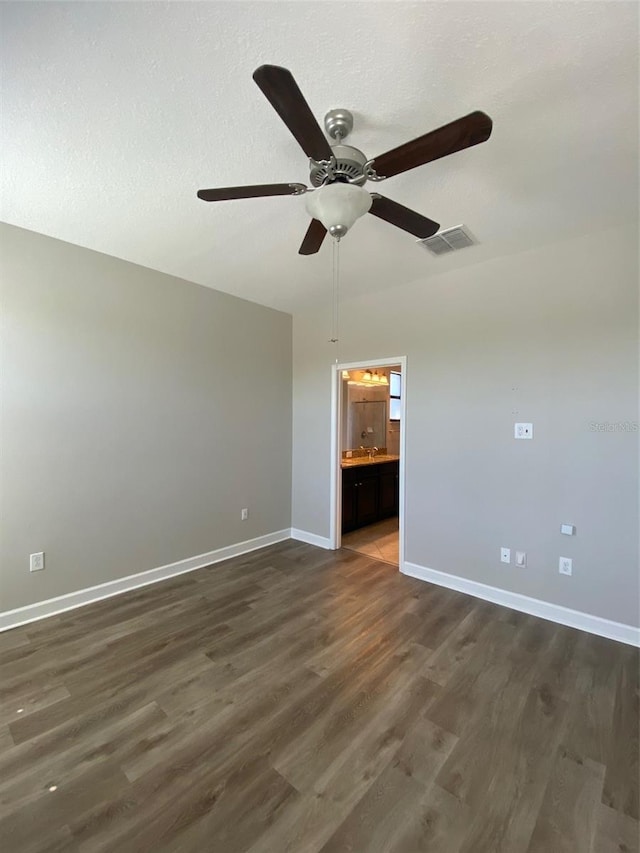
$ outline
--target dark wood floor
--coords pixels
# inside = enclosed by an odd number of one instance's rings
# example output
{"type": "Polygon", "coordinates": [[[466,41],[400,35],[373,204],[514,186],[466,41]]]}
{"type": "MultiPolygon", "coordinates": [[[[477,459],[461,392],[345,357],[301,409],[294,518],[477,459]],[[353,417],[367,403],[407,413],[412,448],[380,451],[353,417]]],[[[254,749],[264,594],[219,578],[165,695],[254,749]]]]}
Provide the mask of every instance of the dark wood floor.
{"type": "Polygon", "coordinates": [[[44,851],[178,851],[182,853],[392,851],[399,853],[631,853],[638,850],[638,651],[399,575],[395,568],[350,551],[331,553],[298,543],[286,543],[0,635],[0,849],[9,853],[44,851]]]}

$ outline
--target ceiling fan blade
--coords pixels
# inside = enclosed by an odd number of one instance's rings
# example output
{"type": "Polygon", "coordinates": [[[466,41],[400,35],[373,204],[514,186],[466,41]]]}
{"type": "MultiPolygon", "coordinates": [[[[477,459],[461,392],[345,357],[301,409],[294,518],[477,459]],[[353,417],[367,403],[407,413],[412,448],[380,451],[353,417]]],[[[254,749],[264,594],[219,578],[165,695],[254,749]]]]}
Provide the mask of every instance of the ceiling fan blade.
{"type": "Polygon", "coordinates": [[[305,184],[293,183],[281,183],[277,184],[270,184],[208,189],[202,189],[197,191],[197,197],[204,201],[210,202],[226,200],[273,196],[302,194],[306,189],[305,184]]]}
{"type": "Polygon", "coordinates": [[[492,129],[492,120],[484,112],[476,111],[383,154],[373,160],[373,166],[379,178],[390,177],[485,141],[490,137],[492,129]]]}
{"type": "Polygon", "coordinates": [[[327,231],[323,224],[318,219],[312,219],[301,245],[298,254],[307,255],[313,254],[318,252],[325,238],[327,231]]]}
{"type": "Polygon", "coordinates": [[[308,157],[317,160],[325,160],[331,158],[331,149],[328,142],[290,71],[281,67],[270,65],[262,65],[253,74],[253,78],[308,157]]]}
{"type": "Polygon", "coordinates": [[[369,213],[374,215],[419,238],[424,239],[433,235],[439,230],[439,224],[396,202],[374,193],[372,195],[373,201],[369,213]]]}

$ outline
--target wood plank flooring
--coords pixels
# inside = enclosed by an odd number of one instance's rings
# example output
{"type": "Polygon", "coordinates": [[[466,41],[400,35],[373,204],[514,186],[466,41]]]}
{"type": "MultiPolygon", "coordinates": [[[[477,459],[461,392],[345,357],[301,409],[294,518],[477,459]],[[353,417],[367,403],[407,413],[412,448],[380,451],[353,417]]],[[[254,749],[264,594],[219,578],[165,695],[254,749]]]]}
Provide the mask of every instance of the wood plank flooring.
{"type": "Polygon", "coordinates": [[[291,541],[55,617],[0,634],[0,849],[5,853],[180,851],[184,853],[420,853],[638,853],[638,650],[537,619],[400,575],[392,566],[348,550],[333,553],[291,541]]]}

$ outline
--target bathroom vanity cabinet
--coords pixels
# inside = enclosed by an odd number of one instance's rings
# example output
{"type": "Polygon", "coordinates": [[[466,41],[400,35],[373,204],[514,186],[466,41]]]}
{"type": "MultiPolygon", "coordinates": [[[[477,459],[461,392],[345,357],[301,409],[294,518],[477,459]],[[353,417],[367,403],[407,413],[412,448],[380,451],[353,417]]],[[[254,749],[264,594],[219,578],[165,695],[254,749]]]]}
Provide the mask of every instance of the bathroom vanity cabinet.
{"type": "Polygon", "coordinates": [[[399,507],[399,461],[375,463],[371,462],[342,468],[342,532],[345,533],[391,516],[397,515],[399,507]]]}

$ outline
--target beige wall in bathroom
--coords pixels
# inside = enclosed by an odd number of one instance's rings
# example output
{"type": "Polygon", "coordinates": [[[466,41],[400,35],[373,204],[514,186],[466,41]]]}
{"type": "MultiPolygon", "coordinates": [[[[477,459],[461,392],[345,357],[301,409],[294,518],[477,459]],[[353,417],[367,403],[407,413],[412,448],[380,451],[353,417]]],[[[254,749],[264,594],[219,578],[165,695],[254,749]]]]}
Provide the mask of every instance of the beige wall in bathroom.
{"type": "MultiPolygon", "coordinates": [[[[351,419],[352,413],[351,404],[358,401],[384,401],[387,405],[387,419],[386,434],[383,443],[389,454],[400,455],[400,423],[391,421],[389,417],[390,413],[389,398],[389,386],[379,387],[351,386],[343,380],[343,396],[342,409],[343,413],[341,434],[342,438],[342,450],[353,449],[349,437],[351,433],[351,419]]],[[[386,376],[389,381],[390,371],[401,372],[401,366],[393,365],[388,367],[372,368],[377,373],[386,376]]],[[[354,447],[359,447],[360,443],[367,444],[366,440],[361,442],[356,442],[354,447]]],[[[351,371],[356,376],[360,371],[351,371]]]]}

